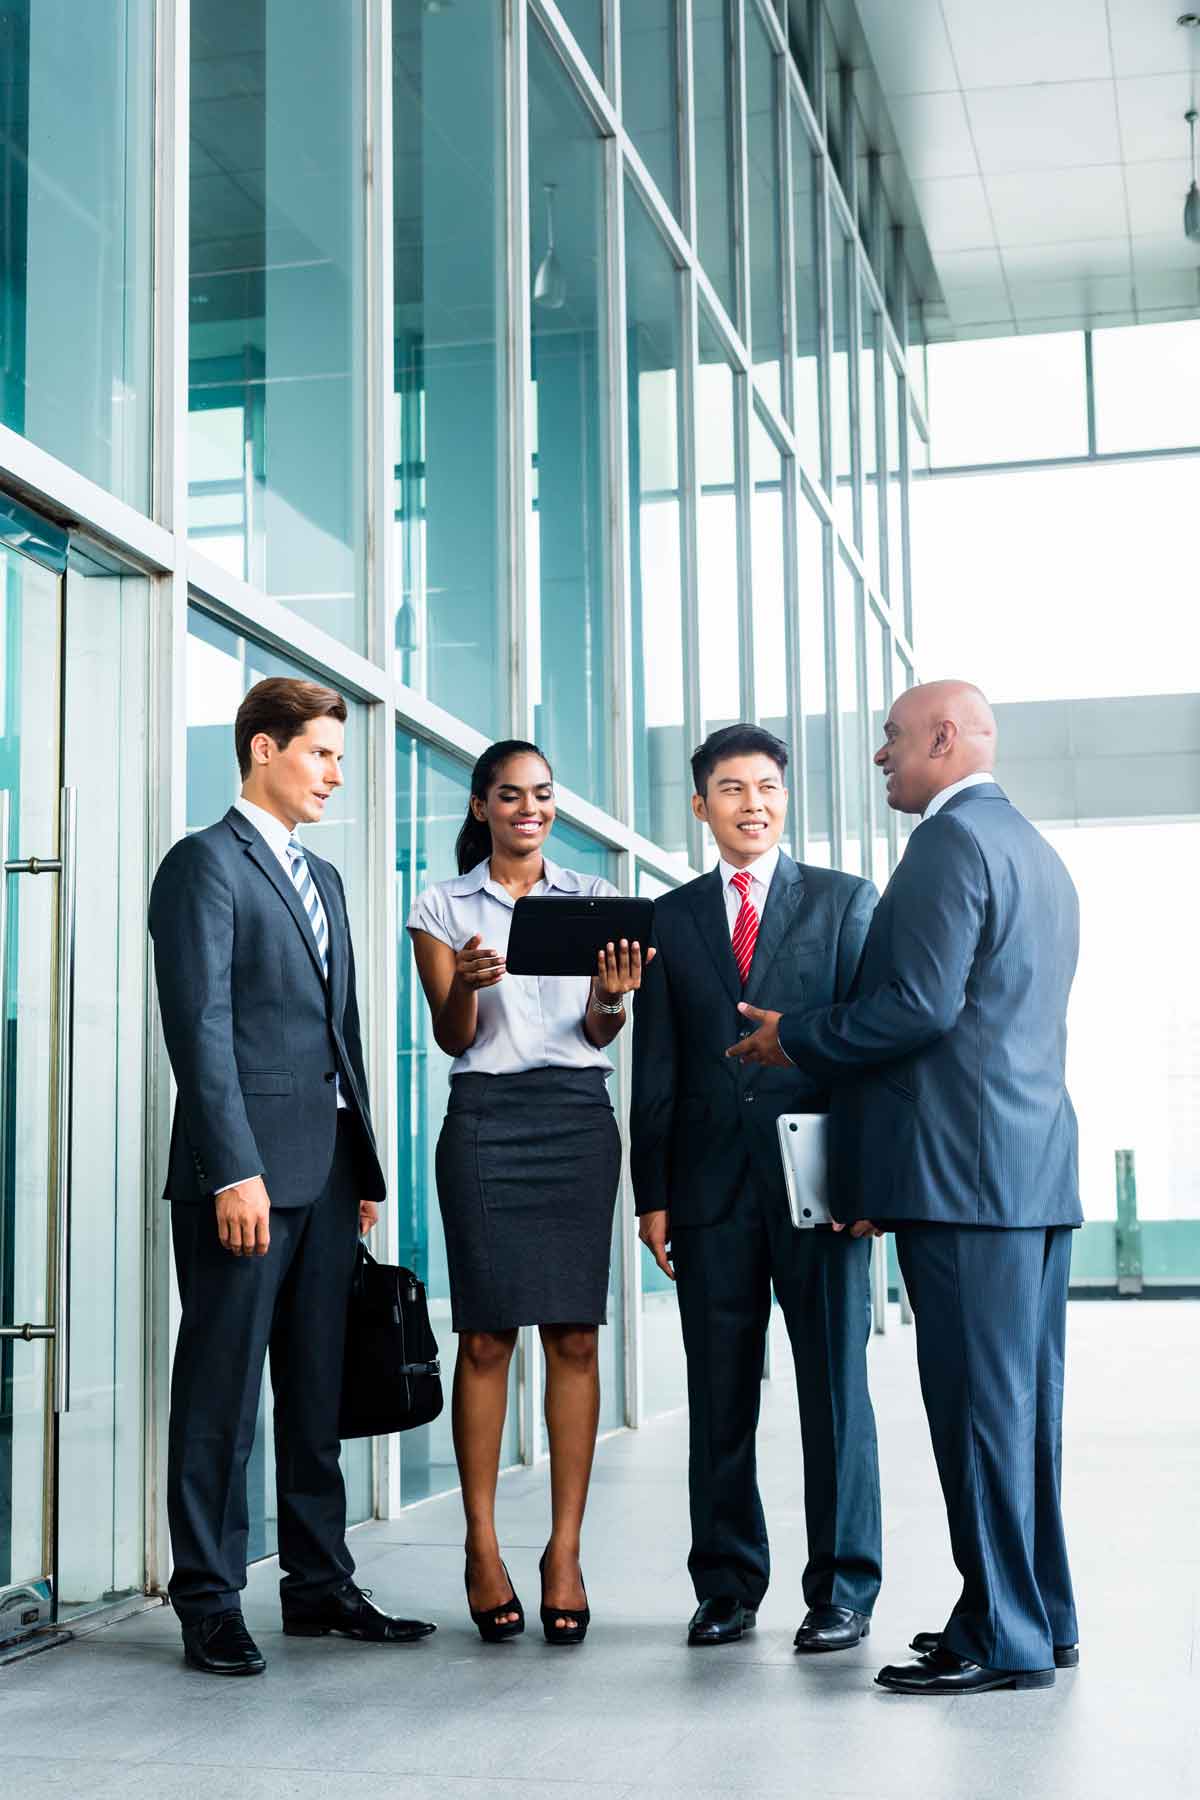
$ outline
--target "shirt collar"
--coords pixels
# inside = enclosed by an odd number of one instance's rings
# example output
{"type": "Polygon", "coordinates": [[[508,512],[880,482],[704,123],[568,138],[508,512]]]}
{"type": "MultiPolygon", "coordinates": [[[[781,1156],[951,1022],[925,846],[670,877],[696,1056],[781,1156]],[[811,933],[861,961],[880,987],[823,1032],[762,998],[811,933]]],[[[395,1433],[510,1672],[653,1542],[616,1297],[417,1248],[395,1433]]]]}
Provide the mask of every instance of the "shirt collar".
{"type": "Polygon", "coordinates": [[[288,844],[293,834],[276,816],[240,795],[234,802],[235,808],[259,833],[279,860],[286,856],[288,844]]]}
{"type": "MultiPolygon", "coordinates": [[[[779,845],[774,845],[746,869],[755,883],[761,884],[764,889],[769,889],[779,860],[779,845]]],[[[718,864],[723,888],[728,886],[735,874],[740,872],[722,857],[718,864]]]]}
{"type": "MultiPolygon", "coordinates": [[[[457,896],[469,895],[486,889],[506,904],[513,905],[512,897],[497,884],[491,881],[489,870],[490,858],[485,858],[450,884],[450,891],[457,896]]],[[[543,879],[546,892],[557,890],[564,892],[576,893],[580,891],[579,879],[573,872],[562,868],[547,857],[543,857],[543,879]]]]}
{"type": "Polygon", "coordinates": [[[934,816],[953,796],[974,786],[994,783],[995,777],[991,772],[977,771],[948,786],[933,797],[922,816],[922,823],[934,816]]]}

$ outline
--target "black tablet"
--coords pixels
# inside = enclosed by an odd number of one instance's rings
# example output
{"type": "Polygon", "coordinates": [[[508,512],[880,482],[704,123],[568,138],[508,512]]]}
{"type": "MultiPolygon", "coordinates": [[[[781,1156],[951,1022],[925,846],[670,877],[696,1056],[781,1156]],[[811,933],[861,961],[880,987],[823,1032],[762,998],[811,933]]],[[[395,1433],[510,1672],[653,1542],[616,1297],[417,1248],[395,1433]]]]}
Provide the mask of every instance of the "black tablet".
{"type": "Polygon", "coordinates": [[[623,938],[646,949],[651,941],[654,905],[650,899],[628,897],[547,895],[522,897],[515,903],[505,967],[513,974],[547,976],[585,976],[595,974],[599,950],[609,942],[616,944],[623,938]]]}

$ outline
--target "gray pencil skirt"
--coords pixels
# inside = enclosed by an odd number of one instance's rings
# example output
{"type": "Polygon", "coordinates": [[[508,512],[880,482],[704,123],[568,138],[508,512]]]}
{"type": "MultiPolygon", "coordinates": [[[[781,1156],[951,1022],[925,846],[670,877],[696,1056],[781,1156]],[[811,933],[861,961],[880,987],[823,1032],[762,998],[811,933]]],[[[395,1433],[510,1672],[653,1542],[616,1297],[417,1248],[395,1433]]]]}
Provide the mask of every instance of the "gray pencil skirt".
{"type": "Polygon", "coordinates": [[[605,1323],[613,1217],[621,1163],[620,1138],[602,1070],[553,1068],[503,1075],[463,1074],[453,1078],[448,1109],[436,1150],[436,1176],[447,1250],[453,1331],[504,1331],[526,1324],[597,1324],[605,1323]]]}

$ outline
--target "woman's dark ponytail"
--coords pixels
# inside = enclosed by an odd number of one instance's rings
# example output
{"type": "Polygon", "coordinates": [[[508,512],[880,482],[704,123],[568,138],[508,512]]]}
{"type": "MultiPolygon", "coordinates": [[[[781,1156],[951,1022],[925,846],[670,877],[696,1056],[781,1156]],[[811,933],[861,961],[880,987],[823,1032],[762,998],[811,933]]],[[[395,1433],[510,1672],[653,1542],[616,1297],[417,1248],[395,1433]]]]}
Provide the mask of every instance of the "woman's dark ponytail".
{"type": "MultiPolygon", "coordinates": [[[[518,740],[503,740],[493,744],[480,755],[472,771],[470,786],[471,797],[485,803],[503,765],[512,755],[533,754],[545,764],[552,780],[552,772],[544,754],[536,744],[518,740]]],[[[463,875],[492,854],[491,832],[486,820],[477,819],[470,806],[456,841],[455,850],[458,873],[463,875]]]]}

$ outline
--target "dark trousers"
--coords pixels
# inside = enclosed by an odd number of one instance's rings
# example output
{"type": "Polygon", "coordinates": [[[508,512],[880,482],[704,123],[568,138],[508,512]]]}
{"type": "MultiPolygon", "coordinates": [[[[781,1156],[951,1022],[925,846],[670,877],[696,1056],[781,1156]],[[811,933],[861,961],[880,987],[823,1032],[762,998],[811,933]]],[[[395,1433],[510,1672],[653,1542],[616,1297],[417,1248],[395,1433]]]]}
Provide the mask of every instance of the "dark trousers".
{"type": "Polygon", "coordinates": [[[356,1253],[359,1186],[356,1168],[359,1126],[354,1114],[339,1112],[337,1149],[325,1189],[309,1207],[271,1209],[269,1250],[264,1257],[233,1256],[218,1243],[214,1202],[172,1206],[172,1232],[182,1311],[173,1367],[168,1448],[168,1511],[173,1557],[169,1596],[183,1623],[238,1607],[246,1576],[248,1520],[246,1472],[254,1437],[264,1362],[269,1352],[273,1395],[281,1596],[285,1606],[300,1606],[348,1579],[355,1568],[345,1541],[345,1493],[339,1461],[338,1421],[347,1304],[356,1253]]]}
{"type": "Polygon", "coordinates": [[[896,1233],[899,1261],[914,1311],[920,1378],[962,1591],[943,1634],[948,1648],[985,1666],[1019,1671],[1051,1668],[1053,1645],[1077,1642],[1077,1625],[1061,1510],[1061,1439],[1067,1297],[1072,1229],[995,1229],[934,1225],[903,1225],[896,1233]]]}
{"type": "Polygon", "coordinates": [[[771,1569],[766,1524],[757,1483],[755,1443],[772,1284],[784,1315],[795,1359],[802,1442],[808,1555],[802,1588],[807,1605],[838,1604],[870,1615],[881,1581],[881,1516],[875,1423],[867,1383],[866,1348],[870,1327],[869,1242],[829,1231],[795,1231],[782,1195],[761,1192],[748,1181],[728,1217],[714,1225],[673,1231],[672,1247],[687,1364],[690,1425],[689,1484],[692,1536],[688,1565],[698,1599],[729,1594],[756,1608],[766,1592],[771,1569]]]}

